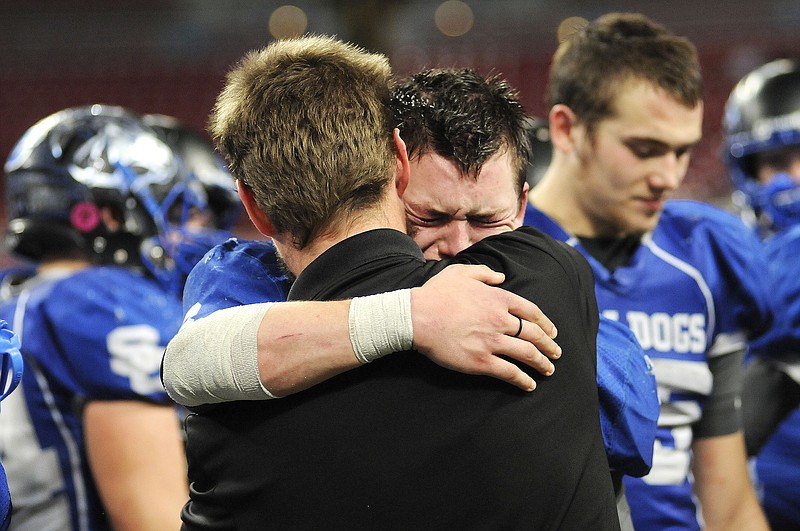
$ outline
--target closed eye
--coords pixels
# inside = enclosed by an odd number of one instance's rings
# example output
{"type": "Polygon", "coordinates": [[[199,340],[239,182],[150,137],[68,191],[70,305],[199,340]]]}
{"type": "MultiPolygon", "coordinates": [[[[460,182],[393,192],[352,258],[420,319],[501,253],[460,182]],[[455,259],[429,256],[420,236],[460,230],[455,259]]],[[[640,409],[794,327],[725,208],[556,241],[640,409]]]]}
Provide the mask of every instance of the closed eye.
{"type": "Polygon", "coordinates": [[[475,225],[490,227],[499,225],[503,224],[508,220],[504,219],[500,219],[493,217],[489,218],[473,217],[469,217],[468,220],[470,224],[475,225]]]}
{"type": "Polygon", "coordinates": [[[670,151],[670,147],[667,145],[660,142],[644,141],[630,141],[625,143],[629,150],[638,158],[643,159],[653,158],[662,156],[670,151]]]}
{"type": "Polygon", "coordinates": [[[661,157],[673,151],[677,159],[689,155],[696,144],[692,144],[674,147],[659,141],[641,140],[631,140],[624,143],[628,148],[637,158],[646,159],[661,157]]]}
{"type": "Polygon", "coordinates": [[[434,226],[438,224],[442,223],[447,219],[443,216],[420,216],[407,211],[407,216],[410,222],[415,225],[424,226],[434,226]]]}

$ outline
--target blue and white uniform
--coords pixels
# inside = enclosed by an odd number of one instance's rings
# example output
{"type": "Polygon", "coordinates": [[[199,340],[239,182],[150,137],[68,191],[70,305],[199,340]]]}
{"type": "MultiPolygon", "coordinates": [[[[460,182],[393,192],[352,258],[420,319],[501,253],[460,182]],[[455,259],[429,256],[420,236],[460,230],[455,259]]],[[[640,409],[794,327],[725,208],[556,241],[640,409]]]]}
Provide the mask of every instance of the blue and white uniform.
{"type": "Polygon", "coordinates": [[[77,272],[54,270],[39,274],[26,282],[16,298],[5,302],[0,309],[0,318],[7,320],[19,334],[26,368],[21,387],[4,402],[0,423],[0,446],[14,502],[13,529],[63,529],[94,531],[110,529],[87,460],[84,442],[82,410],[86,402],[98,400],[133,400],[164,404],[172,404],[160,382],[159,369],[165,346],[177,331],[181,321],[180,303],[152,280],[131,270],[108,266],[90,268],[77,272]]]}
{"type": "MultiPolygon", "coordinates": [[[[4,399],[14,391],[20,382],[23,374],[23,363],[22,356],[19,350],[20,344],[19,337],[10,329],[5,321],[0,320],[0,401],[4,399]]],[[[6,531],[10,523],[12,503],[4,468],[0,462],[0,531],[6,531]]]]}
{"type": "Polygon", "coordinates": [[[691,446],[694,439],[733,433],[742,429],[739,409],[740,365],[749,337],[762,333],[770,325],[771,313],[764,273],[766,268],[756,238],[738,218],[710,205],[691,201],[669,201],[654,232],[644,236],[628,262],[611,272],[588,252],[576,236],[568,233],[545,214],[529,204],[524,222],[574,246],[586,256],[594,271],[599,310],[605,315],[629,325],[652,360],[662,404],[651,472],[643,478],[625,477],[626,491],[636,530],[701,529],[690,478],[691,446]]]}
{"type": "Polygon", "coordinates": [[[780,425],[755,459],[755,479],[756,487],[762,505],[770,523],[774,529],[797,529],[800,524],[800,501],[797,500],[800,487],[800,436],[800,409],[795,409],[780,425]]]}
{"type": "Polygon", "coordinates": [[[291,283],[287,275],[281,267],[276,250],[271,241],[253,240],[243,240],[232,238],[212,248],[194,267],[188,277],[184,289],[183,308],[186,319],[198,319],[207,316],[217,310],[249,304],[286,301],[291,283]]]}
{"type": "MultiPolygon", "coordinates": [[[[779,402],[790,401],[789,396],[793,394],[796,405],[800,376],[800,276],[798,272],[798,255],[800,251],[800,223],[765,240],[764,249],[768,261],[770,277],[770,292],[773,297],[776,315],[774,324],[767,334],[752,344],[752,354],[773,368],[775,374],[782,373],[796,383],[791,391],[780,387],[773,392],[782,392],[784,397],[771,397],[779,402]]],[[[777,528],[797,528],[800,524],[800,505],[798,494],[800,488],[800,409],[796,409],[783,421],[761,449],[755,460],[755,482],[765,511],[771,524],[777,528]]],[[[753,404],[754,410],[774,406],[769,404],[753,404]]]]}
{"type": "MultiPolygon", "coordinates": [[[[599,358],[597,379],[600,391],[601,423],[606,450],[612,468],[623,473],[639,476],[646,474],[652,464],[653,444],[659,407],[654,378],[648,362],[630,331],[617,323],[601,318],[597,341],[599,358]],[[613,357],[601,353],[606,352],[619,353],[622,349],[626,354],[613,357]]],[[[214,248],[195,267],[187,279],[183,301],[186,319],[202,318],[217,310],[239,305],[286,300],[290,282],[280,266],[275,249],[270,242],[232,239],[214,248]]]]}

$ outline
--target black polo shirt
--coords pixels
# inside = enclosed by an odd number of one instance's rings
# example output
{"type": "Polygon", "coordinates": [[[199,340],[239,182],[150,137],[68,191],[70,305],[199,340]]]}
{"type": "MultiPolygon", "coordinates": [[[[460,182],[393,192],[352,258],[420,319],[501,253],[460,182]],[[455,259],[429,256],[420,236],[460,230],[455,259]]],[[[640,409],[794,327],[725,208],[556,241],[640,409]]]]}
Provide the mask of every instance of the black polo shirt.
{"type": "Polygon", "coordinates": [[[618,520],[599,423],[595,346],[598,318],[591,269],[576,250],[528,227],[485,239],[448,262],[426,262],[412,238],[390,229],[373,230],[347,239],[322,254],[301,273],[290,291],[290,299],[339,299],[419,285],[449,263],[483,263],[506,274],[505,287],[536,302],[556,324],[564,353],[550,378],[534,374],[538,388],[529,394],[493,378],[466,375],[443,369],[415,351],[392,354],[299,393],[279,400],[228,403],[205,408],[187,419],[188,453],[192,498],[184,511],[185,529],[345,529],[349,530],[576,529],[618,529],[618,520]]]}

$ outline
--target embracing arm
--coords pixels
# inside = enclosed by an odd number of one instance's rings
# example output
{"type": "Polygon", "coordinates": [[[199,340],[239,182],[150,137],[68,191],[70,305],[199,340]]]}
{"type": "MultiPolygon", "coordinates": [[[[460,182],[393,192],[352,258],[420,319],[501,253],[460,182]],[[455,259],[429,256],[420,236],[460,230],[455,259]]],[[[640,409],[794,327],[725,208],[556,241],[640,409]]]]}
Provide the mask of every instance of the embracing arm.
{"type": "Polygon", "coordinates": [[[412,291],[412,303],[414,330],[414,348],[441,366],[464,373],[495,377],[526,391],[533,391],[536,383],[526,372],[501,356],[512,358],[547,376],[556,370],[550,360],[559,358],[562,350],[553,340],[557,334],[555,326],[537,305],[518,295],[494,286],[503,282],[505,276],[483,265],[449,265],[422,286],[412,291]]]}
{"type": "Polygon", "coordinates": [[[130,400],[126,401],[90,401],[84,409],[84,424],[87,455],[101,498],[113,528],[117,530],[160,531],[181,528],[180,511],[188,499],[188,485],[186,477],[186,460],[177,413],[173,406],[152,404],[147,402],[130,400]]]}
{"type": "MultiPolygon", "coordinates": [[[[350,301],[292,302],[252,305],[221,310],[203,319],[187,323],[168,346],[163,363],[163,379],[171,398],[187,406],[241,399],[263,399],[297,392],[360,365],[353,348],[350,331],[350,301]]],[[[413,347],[442,366],[465,373],[493,376],[525,390],[532,390],[535,384],[532,378],[516,365],[499,356],[507,356],[524,363],[545,374],[552,374],[553,366],[549,359],[560,356],[560,349],[552,339],[556,333],[555,328],[534,303],[490,285],[502,282],[504,276],[484,266],[455,265],[447,267],[423,286],[411,289],[411,320],[413,324],[413,347]],[[519,328],[521,318],[524,322],[519,338],[512,337],[519,328]]],[[[401,320],[388,315],[386,322],[389,327],[401,320]]]]}

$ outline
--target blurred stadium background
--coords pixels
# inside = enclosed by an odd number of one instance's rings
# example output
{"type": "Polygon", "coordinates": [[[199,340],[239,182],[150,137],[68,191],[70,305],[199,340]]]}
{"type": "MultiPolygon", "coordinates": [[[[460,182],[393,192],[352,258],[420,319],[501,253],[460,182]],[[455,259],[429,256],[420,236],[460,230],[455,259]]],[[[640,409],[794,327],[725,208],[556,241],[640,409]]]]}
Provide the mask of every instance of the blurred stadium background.
{"type": "MultiPolygon", "coordinates": [[[[740,76],[761,63],[780,56],[800,56],[800,3],[796,0],[767,0],[760,2],[737,0],[606,1],[586,0],[295,0],[291,3],[266,0],[5,0],[0,3],[0,155],[4,162],[15,141],[37,120],[64,107],[100,102],[126,106],[143,113],[168,113],[202,130],[228,67],[248,50],[262,46],[274,38],[307,32],[332,34],[388,55],[398,76],[429,66],[473,66],[485,74],[500,73],[519,90],[529,112],[544,117],[543,91],[550,58],[557,44],[557,27],[569,17],[592,19],[611,10],[641,12],[694,42],[700,53],[706,85],[705,138],[696,153],[679,195],[724,205],[730,188],[719,158],[720,122],[726,96],[740,76]]],[[[254,235],[245,220],[239,225],[243,235],[254,235]]],[[[5,226],[4,207],[0,213],[0,222],[5,226]]]]}

